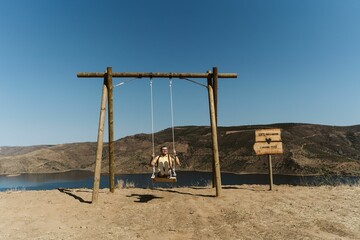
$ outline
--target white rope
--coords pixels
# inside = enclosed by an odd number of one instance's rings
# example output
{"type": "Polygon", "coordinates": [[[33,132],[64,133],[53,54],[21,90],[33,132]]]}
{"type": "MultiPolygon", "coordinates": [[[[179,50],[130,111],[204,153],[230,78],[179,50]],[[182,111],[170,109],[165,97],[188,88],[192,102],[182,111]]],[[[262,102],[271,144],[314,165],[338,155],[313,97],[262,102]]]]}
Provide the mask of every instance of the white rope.
{"type": "Polygon", "coordinates": [[[150,80],[150,89],[151,105],[151,119],[152,135],[152,150],[153,156],[155,155],[155,151],[154,134],[154,114],[153,97],[152,80],[151,78],[150,80]]]}
{"type": "Polygon", "coordinates": [[[175,142],[174,125],[174,119],[173,108],[173,104],[172,87],[172,81],[170,78],[170,85],[169,83],[170,91],[170,97],[171,113],[172,135],[173,147],[173,151],[176,152],[175,147],[175,142]]]}
{"type": "Polygon", "coordinates": [[[176,164],[176,157],[175,140],[174,123],[173,105],[172,87],[172,81],[171,79],[169,80],[170,96],[171,114],[172,137],[173,149],[174,156],[173,171],[173,176],[176,176],[175,168],[176,164]]]}
{"type": "MultiPolygon", "coordinates": [[[[152,157],[155,157],[155,151],[154,134],[154,115],[153,98],[152,81],[151,77],[150,80],[150,89],[151,105],[151,119],[152,135],[152,157]]],[[[152,176],[151,178],[155,178],[155,174],[156,170],[155,164],[153,167],[153,171],[152,176]]]]}

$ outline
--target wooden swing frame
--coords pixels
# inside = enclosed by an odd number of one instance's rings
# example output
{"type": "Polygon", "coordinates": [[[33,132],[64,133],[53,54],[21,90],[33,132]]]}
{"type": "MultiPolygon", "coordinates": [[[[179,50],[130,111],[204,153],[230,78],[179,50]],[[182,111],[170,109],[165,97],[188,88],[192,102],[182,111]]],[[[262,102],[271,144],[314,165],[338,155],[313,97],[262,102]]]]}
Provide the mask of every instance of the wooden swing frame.
{"type": "Polygon", "coordinates": [[[114,148],[113,103],[113,83],[112,78],[177,78],[181,79],[192,78],[203,78],[207,79],[207,83],[209,106],[210,118],[212,134],[213,156],[213,184],[216,188],[216,197],[221,196],[221,177],[219,155],[218,149],[217,126],[217,100],[218,78],[237,78],[237,73],[218,73],[217,67],[213,67],[213,71],[208,71],[205,73],[163,73],[141,72],[112,72],[112,67],[108,67],[104,73],[94,72],[81,72],[77,74],[77,78],[102,78],[104,79],[102,92],[99,125],[98,129],[97,148],[94,177],[94,184],[92,198],[92,203],[97,203],[100,183],[101,169],[101,163],[103,147],[104,126],[106,111],[106,99],[108,104],[108,119],[109,153],[109,188],[111,193],[113,193],[115,188],[114,179],[115,174],[114,167],[114,148]]]}

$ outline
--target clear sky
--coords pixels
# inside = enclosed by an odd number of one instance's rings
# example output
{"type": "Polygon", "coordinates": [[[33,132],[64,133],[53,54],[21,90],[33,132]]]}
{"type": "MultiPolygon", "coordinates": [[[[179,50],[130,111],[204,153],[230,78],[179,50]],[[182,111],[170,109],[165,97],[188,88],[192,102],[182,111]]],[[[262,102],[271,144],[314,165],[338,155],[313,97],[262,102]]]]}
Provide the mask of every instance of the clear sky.
{"type": "MultiPolygon", "coordinates": [[[[0,105],[1,109],[0,126],[0,146],[19,146],[90,141],[96,141],[103,79],[85,79],[76,77],[77,72],[103,72],[107,66],[113,67],[113,72],[206,72],[216,65],[220,72],[233,72],[239,74],[237,79],[219,79],[219,126],[225,126],[298,122],[343,126],[360,124],[360,0],[230,0],[224,1],[202,0],[151,0],[105,1],[75,0],[51,1],[47,0],[0,0],[0,105]]],[[[150,91],[148,78],[130,82],[114,89],[115,139],[142,132],[151,133],[150,91]]],[[[173,80],[174,121],[176,126],[191,125],[209,125],[209,112],[206,88],[181,80],[173,80]]],[[[154,128],[158,131],[171,126],[168,79],[154,79],[154,128]]],[[[113,79],[115,84],[127,79],[113,79]]]]}

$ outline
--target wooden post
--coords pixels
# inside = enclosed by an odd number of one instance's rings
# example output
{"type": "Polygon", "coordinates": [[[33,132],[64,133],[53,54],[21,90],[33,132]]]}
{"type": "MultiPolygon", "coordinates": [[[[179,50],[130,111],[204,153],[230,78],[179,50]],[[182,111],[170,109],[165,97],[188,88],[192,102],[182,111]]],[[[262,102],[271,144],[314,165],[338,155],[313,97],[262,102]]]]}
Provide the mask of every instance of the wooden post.
{"type": "Polygon", "coordinates": [[[98,132],[97,145],[96,161],[95,164],[94,183],[92,197],[92,203],[97,203],[100,183],[101,171],[101,165],[102,157],[103,145],[104,127],[106,110],[106,106],[107,92],[108,94],[106,83],[106,79],[104,79],[104,83],[103,85],[101,102],[100,113],[98,132]]]}
{"type": "MultiPolygon", "coordinates": [[[[212,168],[212,174],[213,172],[212,179],[212,188],[215,188],[215,184],[216,180],[215,175],[215,161],[213,161],[212,168]]],[[[211,74],[210,76],[211,72],[209,69],[207,72],[207,74],[209,74],[207,79],[209,84],[213,85],[213,79],[211,74]]]]}
{"type": "Polygon", "coordinates": [[[114,137],[113,116],[113,96],[112,71],[112,67],[107,67],[107,74],[106,74],[108,93],[108,126],[109,136],[108,134],[109,140],[109,184],[110,192],[114,192],[114,163],[114,137]]]}
{"type": "Polygon", "coordinates": [[[269,178],[270,192],[273,188],[273,183],[272,168],[272,163],[271,156],[272,155],[268,154],[268,160],[269,174],[269,178]]]}
{"type": "Polygon", "coordinates": [[[221,178],[220,167],[219,156],[218,147],[217,134],[216,119],[215,114],[214,95],[213,88],[210,80],[208,78],[208,92],[209,100],[210,118],[212,133],[213,153],[213,159],[215,167],[215,180],[216,188],[216,197],[219,197],[221,194],[221,178]]]}
{"type": "Polygon", "coordinates": [[[213,82],[212,80],[214,95],[214,100],[215,110],[216,122],[216,126],[218,126],[218,69],[217,67],[213,67],[213,82]]]}
{"type": "MultiPolygon", "coordinates": [[[[215,110],[216,128],[218,127],[218,69],[217,67],[213,67],[212,81],[212,85],[214,94],[214,100],[215,110]]],[[[214,188],[215,177],[214,175],[213,178],[213,186],[214,188]]],[[[214,164],[213,167],[213,171],[214,173],[215,166],[214,164]]]]}

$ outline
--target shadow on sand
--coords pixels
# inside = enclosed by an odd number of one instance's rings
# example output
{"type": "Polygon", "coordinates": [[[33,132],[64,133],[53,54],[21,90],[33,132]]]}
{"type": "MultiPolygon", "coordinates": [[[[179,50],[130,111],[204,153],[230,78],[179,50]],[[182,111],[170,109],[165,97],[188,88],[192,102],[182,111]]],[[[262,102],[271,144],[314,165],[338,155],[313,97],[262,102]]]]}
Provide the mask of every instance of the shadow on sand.
{"type": "Polygon", "coordinates": [[[154,199],[160,199],[164,197],[158,197],[154,195],[146,194],[132,194],[127,196],[128,197],[135,197],[138,199],[133,202],[144,203],[146,203],[154,199]]]}
{"type": "Polygon", "coordinates": [[[222,186],[222,189],[234,189],[245,190],[257,192],[266,192],[270,190],[266,189],[254,189],[246,187],[230,186],[222,186]]]}
{"type": "MultiPolygon", "coordinates": [[[[187,192],[177,191],[179,190],[167,189],[153,189],[151,190],[158,191],[167,192],[180,194],[193,196],[202,197],[210,197],[212,198],[216,196],[212,195],[198,194],[196,194],[187,192]]],[[[203,189],[201,188],[192,188],[195,189],[203,189]]]]}
{"type": "Polygon", "coordinates": [[[81,202],[82,203],[90,204],[93,202],[89,201],[86,201],[82,198],[72,193],[71,190],[62,188],[58,188],[58,190],[62,193],[64,193],[68,195],[81,202]]]}

